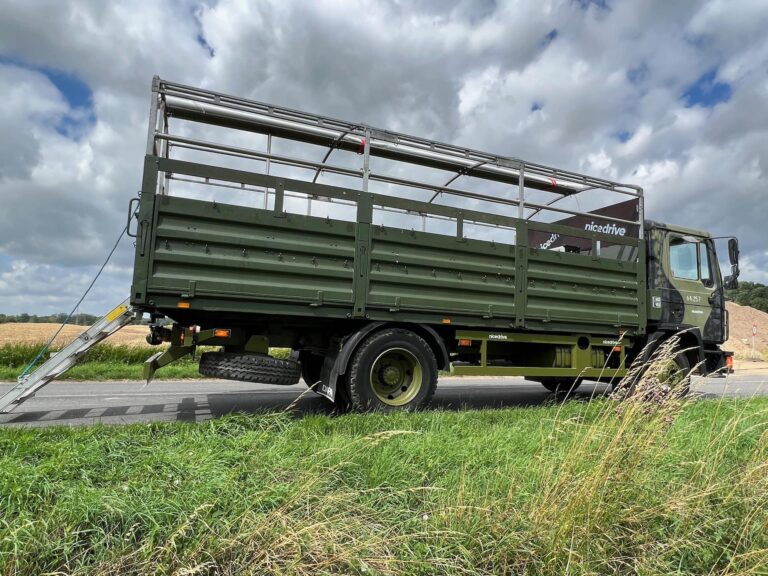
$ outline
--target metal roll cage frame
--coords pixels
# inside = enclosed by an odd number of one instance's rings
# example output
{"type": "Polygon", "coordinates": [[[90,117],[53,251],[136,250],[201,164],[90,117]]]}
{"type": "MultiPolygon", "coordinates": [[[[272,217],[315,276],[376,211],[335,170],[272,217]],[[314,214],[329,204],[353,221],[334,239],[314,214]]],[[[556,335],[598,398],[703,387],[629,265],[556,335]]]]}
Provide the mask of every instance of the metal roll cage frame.
{"type": "MultiPolygon", "coordinates": [[[[568,216],[596,216],[592,213],[553,206],[560,200],[593,190],[604,190],[636,198],[638,203],[637,221],[603,215],[599,218],[612,222],[637,227],[639,239],[643,239],[643,191],[641,187],[593,177],[522,160],[487,153],[328,117],[317,115],[166,81],[156,76],[153,80],[147,151],[148,155],[169,158],[171,147],[261,161],[265,163],[265,172],[268,176],[272,164],[312,170],[314,176],[307,182],[316,183],[321,174],[326,173],[362,179],[360,191],[368,193],[370,181],[432,192],[431,198],[420,203],[425,207],[415,211],[424,218],[440,218],[428,205],[437,207],[433,202],[441,194],[517,208],[517,220],[528,221],[542,211],[558,212],[568,216]],[[261,133],[267,136],[266,151],[261,151],[171,134],[168,127],[170,118],[261,133]],[[372,172],[369,165],[371,156],[454,172],[442,185],[372,172]],[[320,162],[272,153],[273,136],[329,148],[320,162]],[[452,186],[462,176],[509,184],[517,191],[516,197],[508,198],[468,191],[452,186]],[[362,168],[357,170],[327,163],[336,148],[362,154],[362,168]],[[526,200],[526,188],[557,194],[555,198],[543,204],[526,200]]],[[[168,193],[168,179],[211,184],[207,178],[200,180],[185,179],[166,173],[160,183],[160,194],[168,193]]],[[[313,199],[334,202],[329,196],[307,194],[309,211],[313,199]]],[[[268,192],[265,188],[264,208],[268,207],[268,192]]],[[[415,213],[408,208],[402,212],[415,213]]],[[[239,189],[248,189],[242,183],[239,189]]]]}

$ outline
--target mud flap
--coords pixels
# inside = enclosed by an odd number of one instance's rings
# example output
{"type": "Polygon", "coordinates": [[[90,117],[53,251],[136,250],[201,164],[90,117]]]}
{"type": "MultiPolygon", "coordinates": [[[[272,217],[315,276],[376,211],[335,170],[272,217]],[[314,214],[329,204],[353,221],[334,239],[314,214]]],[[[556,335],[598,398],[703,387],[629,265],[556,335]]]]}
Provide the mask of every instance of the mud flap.
{"type": "Polygon", "coordinates": [[[334,343],[325,358],[322,371],[320,384],[316,388],[316,392],[330,401],[335,402],[337,383],[341,366],[340,343],[334,343]]]}

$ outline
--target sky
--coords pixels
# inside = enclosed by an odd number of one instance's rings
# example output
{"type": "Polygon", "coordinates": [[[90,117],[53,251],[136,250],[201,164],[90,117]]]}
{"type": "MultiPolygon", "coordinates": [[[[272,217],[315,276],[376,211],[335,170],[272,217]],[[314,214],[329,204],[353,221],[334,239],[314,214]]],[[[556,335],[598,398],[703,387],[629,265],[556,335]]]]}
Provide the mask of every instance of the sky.
{"type": "MultiPolygon", "coordinates": [[[[125,224],[128,202],[139,188],[146,141],[150,86],[153,75],[219,91],[640,185],[645,189],[646,217],[740,237],[742,279],[768,283],[768,7],[766,0],[625,0],[502,0],[235,1],[3,0],[0,40],[0,314],[68,312],[92,279],[125,224]]],[[[133,256],[131,242],[125,238],[80,311],[97,314],[105,311],[129,295],[133,256]]]]}

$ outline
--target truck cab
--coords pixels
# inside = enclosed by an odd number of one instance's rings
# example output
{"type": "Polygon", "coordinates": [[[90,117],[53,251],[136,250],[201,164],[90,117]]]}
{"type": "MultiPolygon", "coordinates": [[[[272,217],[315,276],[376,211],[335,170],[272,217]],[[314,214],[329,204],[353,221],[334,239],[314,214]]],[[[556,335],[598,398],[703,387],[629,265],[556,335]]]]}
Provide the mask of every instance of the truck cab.
{"type": "Polygon", "coordinates": [[[735,238],[730,239],[728,245],[732,274],[723,277],[718,260],[714,238],[704,231],[650,221],[646,221],[645,234],[647,244],[648,312],[648,329],[649,335],[683,331],[682,347],[703,351],[704,357],[693,355],[691,365],[698,365],[700,373],[708,373],[728,365],[730,355],[720,350],[718,346],[728,339],[728,320],[725,306],[724,289],[737,287],[738,269],[738,244],[735,238]]]}

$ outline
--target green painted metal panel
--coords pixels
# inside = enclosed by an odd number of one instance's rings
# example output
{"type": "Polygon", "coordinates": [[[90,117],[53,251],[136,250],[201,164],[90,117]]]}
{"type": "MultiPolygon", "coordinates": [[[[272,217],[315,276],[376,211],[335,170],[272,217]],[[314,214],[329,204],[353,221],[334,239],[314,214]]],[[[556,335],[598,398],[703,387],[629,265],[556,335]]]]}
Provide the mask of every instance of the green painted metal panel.
{"type": "Polygon", "coordinates": [[[463,376],[513,376],[549,378],[557,378],[578,377],[604,380],[623,377],[627,373],[626,369],[613,370],[609,369],[597,369],[593,368],[587,369],[555,368],[527,367],[477,366],[452,366],[451,374],[463,376]]]}
{"type": "Polygon", "coordinates": [[[470,313],[477,316],[514,318],[515,311],[514,288],[514,246],[471,239],[459,240],[455,237],[379,226],[375,226],[372,233],[371,262],[368,302],[370,308],[384,308],[403,312],[425,310],[437,311],[446,315],[470,313]]]}
{"type": "Polygon", "coordinates": [[[195,295],[241,296],[251,298],[281,299],[351,305],[353,301],[353,271],[355,252],[354,223],[288,214],[281,217],[271,211],[172,197],[158,197],[156,204],[156,224],[152,241],[152,260],[148,291],[188,293],[193,281],[195,295]]]}
{"type": "MultiPolygon", "coordinates": [[[[137,246],[134,287],[147,287],[141,301],[168,302],[168,298],[189,296],[212,310],[240,310],[242,314],[303,315],[319,318],[358,317],[393,321],[438,323],[449,316],[455,325],[518,329],[545,332],[616,334],[622,328],[634,333],[644,332],[644,265],[526,247],[527,229],[535,224],[509,217],[491,215],[294,180],[160,158],[147,157],[141,214],[147,224],[142,256],[137,246]],[[159,195],[150,189],[158,169],[274,188],[278,191],[312,192],[358,203],[357,222],[348,222],[261,209],[159,195]],[[468,214],[475,220],[517,228],[518,246],[370,224],[374,204],[405,209],[413,208],[458,219],[457,229],[468,214]]],[[[607,239],[606,235],[573,229],[572,234],[598,241],[607,239]]],[[[644,245],[638,239],[622,238],[617,242],[637,246],[644,257],[644,245]]],[[[558,225],[535,223],[536,229],[560,230],[558,225]]]]}
{"type": "Polygon", "coordinates": [[[576,321],[587,324],[610,325],[619,328],[637,328],[641,319],[639,309],[640,295],[646,288],[638,284],[638,263],[624,262],[578,254],[531,249],[528,258],[526,293],[526,318],[536,318],[548,321],[576,321]]]}

